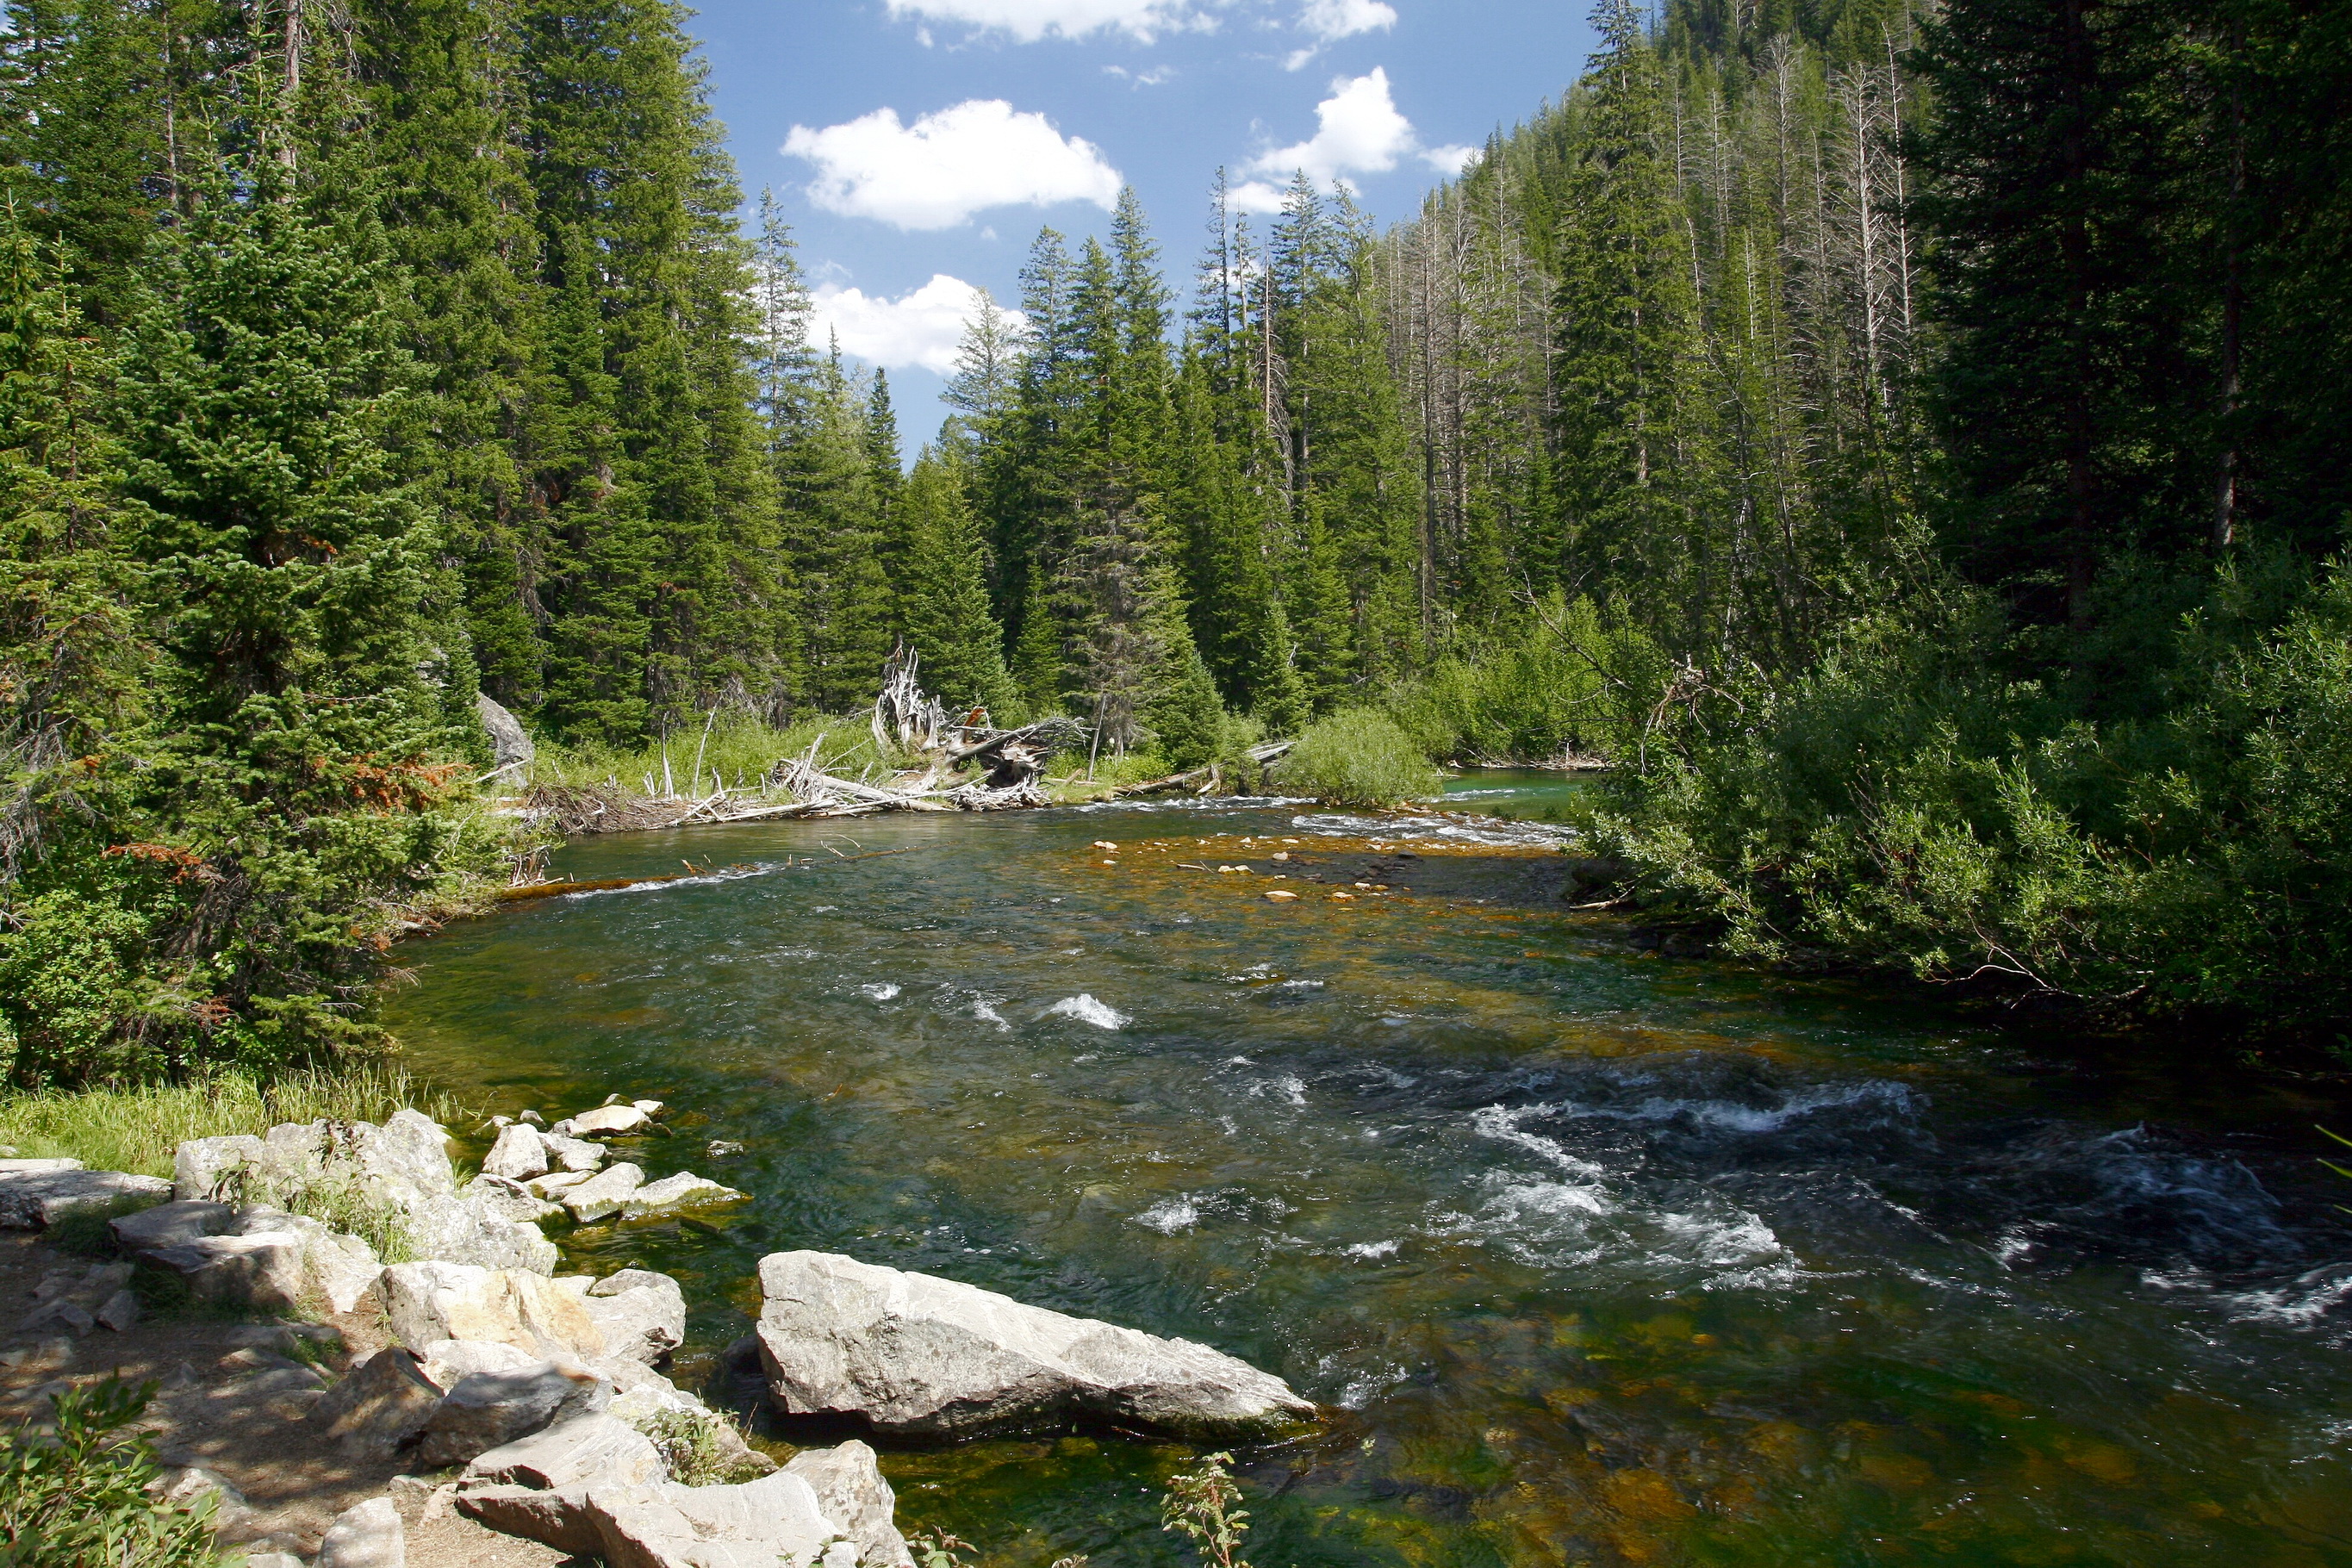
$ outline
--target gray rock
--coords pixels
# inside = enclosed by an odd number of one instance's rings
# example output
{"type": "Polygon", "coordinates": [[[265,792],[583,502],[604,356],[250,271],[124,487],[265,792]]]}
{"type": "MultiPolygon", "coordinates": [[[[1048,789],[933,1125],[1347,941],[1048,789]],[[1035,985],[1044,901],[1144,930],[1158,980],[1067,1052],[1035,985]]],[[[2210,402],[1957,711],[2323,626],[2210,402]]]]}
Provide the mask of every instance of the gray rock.
{"type": "Polygon", "coordinates": [[[415,1354],[396,1345],[380,1351],[357,1365],[311,1409],[306,1418],[327,1439],[354,1458],[390,1459],[422,1432],[444,1397],[443,1391],[425,1377],[415,1354]]]}
{"type": "Polygon", "coordinates": [[[747,1194],[690,1173],[680,1173],[638,1187],[626,1195],[623,1212],[629,1217],[729,1204],[746,1200],[747,1194]]]}
{"type": "Polygon", "coordinates": [[[505,1127],[481,1166],[484,1173],[521,1182],[547,1173],[551,1167],[549,1152],[539,1132],[526,1124],[513,1123],[505,1127]]]}
{"type": "Polygon", "coordinates": [[[614,1104],[580,1113],[556,1124],[552,1131],[562,1135],[575,1137],[626,1135],[642,1131],[652,1126],[653,1117],[632,1104],[614,1104]]]}
{"type": "Polygon", "coordinates": [[[157,1178],[122,1173],[71,1170],[0,1174],[0,1228],[43,1229],[68,1215],[81,1210],[131,1207],[164,1202],[173,1194],[173,1184],[157,1178]]]}
{"type": "Polygon", "coordinates": [[[143,1260],[179,1278],[194,1300],[259,1312],[297,1310],[305,1285],[302,1237],[288,1230],[247,1236],[214,1236],[176,1246],[150,1249],[142,1254],[143,1260]]]}
{"type": "Polygon", "coordinates": [[[258,1553],[248,1553],[244,1560],[246,1568],[307,1568],[301,1559],[290,1552],[266,1552],[258,1553]]]}
{"type": "Polygon", "coordinates": [[[524,1184],[527,1191],[537,1196],[560,1202],[563,1194],[593,1179],[593,1172],[570,1173],[566,1172],[535,1179],[524,1184]]]}
{"type": "Polygon", "coordinates": [[[607,1353],[601,1331],[572,1291],[533,1271],[488,1268],[434,1260],[383,1268],[374,1289],[393,1337],[407,1346],[425,1346],[445,1339],[505,1342],[543,1355],[562,1353],[593,1361],[607,1353]]]}
{"type": "Polygon", "coordinates": [[[552,1163],[565,1173],[592,1173],[603,1165],[607,1153],[603,1146],[586,1140],[543,1132],[541,1140],[552,1163]]]}
{"type": "Polygon", "coordinates": [[[561,1258],[560,1249],[530,1220],[511,1216],[511,1198],[478,1192],[460,1195],[457,1208],[465,1218],[469,1234],[463,1242],[447,1247],[441,1256],[458,1255],[460,1260],[488,1268],[516,1269],[550,1276],[561,1258]]]}
{"type": "Polygon", "coordinates": [[[911,1552],[895,1524],[895,1492],[879,1471],[876,1451],[863,1442],[850,1441],[832,1448],[803,1451],[782,1468],[785,1473],[799,1476],[810,1484],[825,1516],[857,1547],[858,1563],[867,1568],[914,1568],[911,1552]]]}
{"type": "Polygon", "coordinates": [[[482,1213],[513,1223],[535,1224],[542,1220],[562,1216],[565,1212],[561,1205],[541,1198],[520,1181],[484,1173],[474,1178],[460,1193],[461,1199],[482,1213]]]}
{"type": "Polygon", "coordinates": [[[672,1483],[641,1487],[592,1486],[587,1491],[585,1511],[596,1526],[608,1568],[703,1568],[704,1564],[771,1563],[803,1568],[826,1558],[826,1549],[846,1533],[824,1513],[809,1482],[786,1471],[740,1486],[692,1488],[672,1483]]]}
{"type": "Polygon", "coordinates": [[[89,1333],[95,1326],[95,1320],[90,1312],[68,1298],[61,1296],[38,1307],[20,1321],[16,1331],[24,1336],[60,1331],[77,1337],[89,1333]]]}
{"type": "Polygon", "coordinates": [[[134,1255],[149,1248],[182,1245],[228,1232],[232,1228],[236,1211],[226,1204],[199,1199],[188,1199],[164,1203],[110,1221],[110,1228],[119,1247],[134,1255]]]}
{"type": "Polygon", "coordinates": [[[0,1159],[0,1174],[36,1174],[83,1170],[85,1166],[80,1160],[68,1157],[41,1158],[11,1158],[0,1159]]]}
{"type": "Polygon", "coordinates": [[[530,737],[515,715],[486,694],[478,694],[477,702],[478,716],[491,742],[496,768],[499,773],[527,769],[535,759],[535,748],[530,737]]]}
{"type": "Polygon", "coordinates": [[[865,1264],[838,1255],[800,1251],[769,1255],[760,1265],[763,1306],[758,1331],[772,1400],[784,1414],[857,1415],[886,1433],[942,1436],[1054,1428],[1076,1421],[1097,1421],[1188,1440],[1221,1442],[1268,1436],[1313,1417],[1316,1410],[1278,1379],[1204,1346],[1036,1308],[962,1283],[865,1264]]]}
{"type": "Polygon", "coordinates": [[[623,1484],[659,1481],[667,1475],[659,1453],[647,1437],[606,1413],[554,1425],[476,1457],[466,1468],[468,1479],[555,1489],[592,1481],[623,1484]]]}
{"type": "Polygon", "coordinates": [[[291,1355],[299,1344],[319,1346],[339,1351],[345,1345],[341,1331],[331,1324],[302,1322],[238,1324],[226,1331],[225,1342],[233,1346],[291,1355]]]}
{"type": "Polygon", "coordinates": [[[458,1380],[429,1419],[416,1448],[417,1462],[429,1469],[464,1463],[553,1425],[600,1414],[613,1402],[613,1385],[577,1362],[553,1359],[512,1371],[472,1373],[458,1380]]]}
{"type": "Polygon", "coordinates": [[[509,1484],[468,1485],[461,1489],[454,1500],[457,1511],[493,1531],[539,1542],[573,1558],[590,1558],[601,1554],[604,1543],[586,1508],[588,1484],[583,1481],[554,1491],[509,1484]]]}
{"type": "Polygon", "coordinates": [[[399,1511],[390,1498],[377,1497],[357,1505],[338,1517],[324,1536],[313,1568],[405,1568],[404,1529],[399,1511]]]}
{"type": "Polygon", "coordinates": [[[590,1285],[583,1305],[604,1335],[608,1355],[625,1357],[649,1366],[659,1362],[682,1342],[687,1313],[682,1291],[675,1279],[648,1270],[629,1268],[590,1285]]]}
{"type": "Polygon", "coordinates": [[[325,1301],[333,1313],[349,1313],[372,1287],[383,1266],[373,1247],[361,1237],[334,1231],[320,1220],[269,1208],[251,1208],[236,1213],[228,1233],[244,1237],[281,1232],[294,1235],[299,1241],[304,1289],[325,1301]]]}
{"type": "Polygon", "coordinates": [[[53,1337],[35,1343],[13,1345],[0,1352],[0,1366],[22,1379],[37,1377],[43,1373],[58,1371],[71,1364],[75,1358],[74,1342],[69,1338],[53,1337]]]}
{"type": "Polygon", "coordinates": [[[431,1343],[422,1349],[423,1368],[427,1378],[445,1391],[454,1388],[460,1380],[474,1373],[512,1372],[541,1364],[542,1359],[516,1346],[494,1342],[445,1340],[431,1343]]]}
{"type": "Polygon", "coordinates": [[[642,1169],[634,1163],[623,1163],[612,1165],[591,1179],[561,1194],[559,1199],[579,1222],[598,1220],[621,1212],[630,1196],[645,1183],[642,1169]]]}
{"type": "Polygon", "coordinates": [[[163,1508],[194,1512],[209,1500],[213,1511],[213,1524],[216,1532],[232,1530],[252,1512],[244,1495],[231,1483],[213,1471],[194,1466],[162,1472],[143,1489],[163,1508]]]}
{"type": "Polygon", "coordinates": [[[137,1326],[141,1312],[140,1302],[135,1293],[127,1288],[114,1292],[103,1302],[94,1316],[99,1325],[115,1332],[128,1332],[137,1326]]]}
{"type": "Polygon", "coordinates": [[[240,1134],[184,1141],[175,1150],[173,1189],[176,1199],[183,1201],[215,1201],[240,1196],[238,1177],[259,1163],[266,1147],[257,1136],[240,1134]]]}

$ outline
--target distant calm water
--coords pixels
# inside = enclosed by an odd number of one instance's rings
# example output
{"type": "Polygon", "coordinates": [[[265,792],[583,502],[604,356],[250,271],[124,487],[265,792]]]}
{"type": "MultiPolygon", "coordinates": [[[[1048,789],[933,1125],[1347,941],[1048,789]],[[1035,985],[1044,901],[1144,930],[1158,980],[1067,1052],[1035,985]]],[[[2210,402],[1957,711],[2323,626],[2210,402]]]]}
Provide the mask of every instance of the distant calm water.
{"type": "MultiPolygon", "coordinates": [[[[583,1226],[567,1243],[582,1268],[639,1262],[681,1274],[696,1310],[680,1379],[697,1381],[757,1309],[757,1257],[804,1246],[966,1280],[1034,1302],[1204,1341],[1267,1366],[1334,1410],[1321,1436],[1244,1458],[1258,1564],[2352,1564],[2352,1244],[2308,1129],[2352,1113],[2295,1090],[2126,1065],[2089,1068],[1869,992],[1645,954],[1618,920],[1565,911],[1540,828],[1339,818],[1294,805],[1223,804],[759,826],[585,843],[559,858],[582,879],[740,863],[704,880],[530,905],[401,950],[420,978],[392,1009],[421,1067],[495,1110],[573,1110],[617,1090],[684,1108],[648,1173],[691,1167],[757,1194],[709,1235],[672,1224],[583,1226]]],[[[906,1524],[943,1524],[1012,1568],[1084,1552],[1101,1568],[1187,1561],[1157,1524],[1156,1493],[1181,1453],[1093,1435],[887,1454],[906,1524]]],[[[1547,773],[1456,779],[1453,804],[1539,817],[1580,782],[1547,773]]]]}

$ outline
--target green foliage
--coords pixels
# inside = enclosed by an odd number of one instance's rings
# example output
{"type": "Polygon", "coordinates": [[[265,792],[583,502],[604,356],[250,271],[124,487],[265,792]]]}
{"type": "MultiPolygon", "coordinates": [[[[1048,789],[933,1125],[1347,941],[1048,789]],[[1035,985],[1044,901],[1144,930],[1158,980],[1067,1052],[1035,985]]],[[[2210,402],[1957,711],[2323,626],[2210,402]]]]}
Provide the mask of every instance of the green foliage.
{"type": "Polygon", "coordinates": [[[1181,1534],[1192,1542],[1204,1568],[1250,1568],[1238,1554],[1248,1529],[1248,1512],[1238,1506],[1243,1496],[1231,1476],[1232,1454],[1213,1453],[1202,1457],[1198,1470],[1178,1473],[1171,1481],[1162,1501],[1163,1531],[1181,1534]]]}
{"type": "Polygon", "coordinates": [[[1414,740],[1385,714],[1371,709],[1345,710],[1309,727],[1276,768],[1281,788],[1308,794],[1328,804],[1361,806],[1390,806],[1432,798],[1443,792],[1443,779],[1414,740]]]}
{"type": "Polygon", "coordinates": [[[209,1568],[220,1560],[212,1548],[214,1498],[186,1510],[158,1509],[142,1489],[160,1473],[152,1449],[135,1425],[155,1392],[152,1384],[134,1387],[112,1379],[91,1387],[63,1391],[54,1397],[54,1431],[39,1433],[30,1424],[0,1435],[0,1564],[9,1568],[45,1568],[59,1564],[105,1564],[109,1568],[209,1568]]]}
{"type": "Polygon", "coordinates": [[[690,1487],[736,1484],[760,1477],[766,1469],[722,1443],[719,1415],[709,1411],[677,1409],[654,1412],[637,1426],[660,1454],[670,1479],[690,1487]]]}

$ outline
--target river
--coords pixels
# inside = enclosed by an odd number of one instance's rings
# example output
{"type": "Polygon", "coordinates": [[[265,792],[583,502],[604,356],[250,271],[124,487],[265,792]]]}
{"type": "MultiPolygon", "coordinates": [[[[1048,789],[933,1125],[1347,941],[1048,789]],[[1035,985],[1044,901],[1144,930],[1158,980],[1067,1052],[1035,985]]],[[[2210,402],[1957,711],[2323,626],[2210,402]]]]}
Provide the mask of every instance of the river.
{"type": "MultiPolygon", "coordinates": [[[[600,1271],[635,1262],[680,1275],[695,1309],[677,1377],[698,1385],[756,1310],[759,1256],[808,1247],[969,1281],[1036,1303],[1204,1341],[1278,1373],[1332,1412],[1318,1436],[1241,1457],[1257,1568],[1349,1564],[2352,1564],[2352,1240],[2311,1125],[2352,1115],[2318,1089],[2235,1073],[2218,1049],[2178,1062],[1990,1033],[1912,997],[1655,955],[1620,916],[1567,908],[1542,817],[1574,781],[1495,774],[1452,786],[1492,821],[1356,819],[1280,803],[1161,805],[750,826],[576,843],[558,861],[581,879],[719,867],[705,878],[523,906],[401,950],[418,979],[390,1008],[421,1069],[489,1110],[565,1112],[618,1092],[671,1101],[678,1137],[652,1146],[649,1176],[689,1167],[755,1194],[705,1227],[652,1222],[582,1227],[564,1239],[572,1264],[600,1271]]],[[[1155,1506],[1182,1453],[1088,1434],[886,1453],[905,1526],[944,1525],[1007,1568],[1086,1552],[1098,1568],[1187,1562],[1155,1506]]]]}

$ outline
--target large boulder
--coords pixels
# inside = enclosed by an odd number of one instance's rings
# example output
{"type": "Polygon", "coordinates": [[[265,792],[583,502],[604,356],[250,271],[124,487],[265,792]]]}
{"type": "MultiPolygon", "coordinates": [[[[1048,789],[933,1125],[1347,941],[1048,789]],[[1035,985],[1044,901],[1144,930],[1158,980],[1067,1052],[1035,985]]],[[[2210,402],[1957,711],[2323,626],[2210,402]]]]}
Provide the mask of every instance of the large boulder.
{"type": "Polygon", "coordinates": [[[484,1173],[520,1182],[546,1174],[551,1167],[550,1153],[539,1131],[529,1125],[517,1122],[504,1127],[492,1149],[482,1163],[484,1173]]]}
{"type": "Polygon", "coordinates": [[[265,1208],[253,1208],[235,1215],[228,1232],[238,1237],[284,1232],[299,1238],[303,1289],[337,1314],[351,1312],[374,1284],[383,1265],[373,1247],[363,1238],[334,1230],[318,1219],[265,1208]]]}
{"type": "Polygon", "coordinates": [[[181,1245],[229,1232],[236,1219],[236,1211],[227,1204],[194,1199],[164,1203],[110,1221],[110,1228],[119,1248],[134,1255],[152,1247],[181,1245]]]}
{"type": "Polygon", "coordinates": [[[511,1484],[466,1485],[452,1500],[458,1512],[492,1531],[539,1542],[572,1558],[593,1558],[603,1552],[603,1541],[587,1510],[588,1482],[583,1481],[554,1490],[511,1484]]]}
{"type": "Polygon", "coordinates": [[[394,1338],[406,1346],[424,1347],[444,1340],[486,1341],[511,1344],[540,1355],[564,1354],[593,1361],[607,1353],[603,1334],[575,1292],[538,1273],[430,1260],[383,1268],[373,1289],[394,1338]]]}
{"type": "Polygon", "coordinates": [[[31,1170],[0,1174],[0,1228],[43,1229],[71,1213],[88,1210],[122,1210],[165,1202],[173,1195],[173,1184],[142,1174],[78,1170],[31,1170]]]}
{"type": "Polygon", "coordinates": [[[480,722],[491,743],[496,771],[501,773],[528,767],[535,759],[535,747],[529,733],[512,712],[486,694],[478,694],[476,706],[480,722]]]}
{"type": "Polygon", "coordinates": [[[444,1391],[426,1378],[415,1353],[396,1345],[381,1350],[355,1366],[310,1410],[305,1419],[326,1439],[354,1458],[388,1461],[421,1434],[444,1398],[444,1391]]]}
{"type": "Polygon", "coordinates": [[[561,1358],[536,1363],[518,1370],[474,1372],[458,1379],[427,1421],[416,1447],[416,1463],[428,1469],[464,1463],[554,1424],[599,1414],[612,1403],[614,1385],[574,1360],[561,1358]]]}
{"type": "Polygon", "coordinates": [[[885,1433],[939,1437],[1046,1429],[1090,1420],[1185,1440],[1223,1442],[1266,1437],[1313,1417],[1316,1409],[1279,1379],[1205,1346],[1037,1308],[965,1284],[810,1250],[763,1258],[760,1272],[764,1304],[757,1332],[772,1400],[783,1414],[853,1416],[885,1433]]]}
{"type": "Polygon", "coordinates": [[[514,1345],[493,1342],[442,1340],[421,1348],[425,1376],[445,1391],[455,1387],[461,1379],[477,1373],[509,1373],[540,1364],[541,1359],[514,1345]]]}
{"type": "Polygon", "coordinates": [[[594,1480],[625,1485],[661,1481],[667,1474],[657,1448],[641,1433],[607,1414],[594,1414],[556,1424],[477,1456],[466,1468],[469,1479],[558,1489],[594,1480]]]}
{"type": "Polygon", "coordinates": [[[660,1362],[684,1340],[686,1310],[682,1290],[673,1278],[648,1270],[626,1269],[590,1285],[581,1304],[597,1324],[610,1355],[627,1358],[649,1366],[660,1362]]]}
{"type": "Polygon", "coordinates": [[[524,1495],[516,1488],[461,1491],[455,1501],[459,1511],[495,1530],[527,1537],[578,1556],[600,1556],[610,1568],[854,1568],[859,1559],[854,1539],[824,1508],[807,1479],[783,1471],[739,1486],[693,1488],[672,1482],[632,1485],[599,1481],[524,1495]]]}
{"type": "Polygon", "coordinates": [[[863,1442],[847,1441],[833,1448],[804,1450],[784,1466],[783,1471],[808,1481],[824,1513],[856,1546],[861,1568],[913,1568],[912,1555],[895,1522],[895,1493],[879,1470],[876,1451],[863,1442]]]}
{"type": "Polygon", "coordinates": [[[193,1301],[238,1310],[286,1313],[299,1309],[306,1290],[303,1237],[291,1230],[264,1230],[251,1235],[203,1237],[182,1244],[142,1250],[141,1259],[179,1279],[193,1301]]]}
{"type": "Polygon", "coordinates": [[[642,1168],[628,1162],[613,1164],[593,1177],[557,1194],[555,1200],[563,1204],[579,1222],[590,1222],[618,1214],[626,1206],[630,1195],[645,1184],[642,1168]]]}

